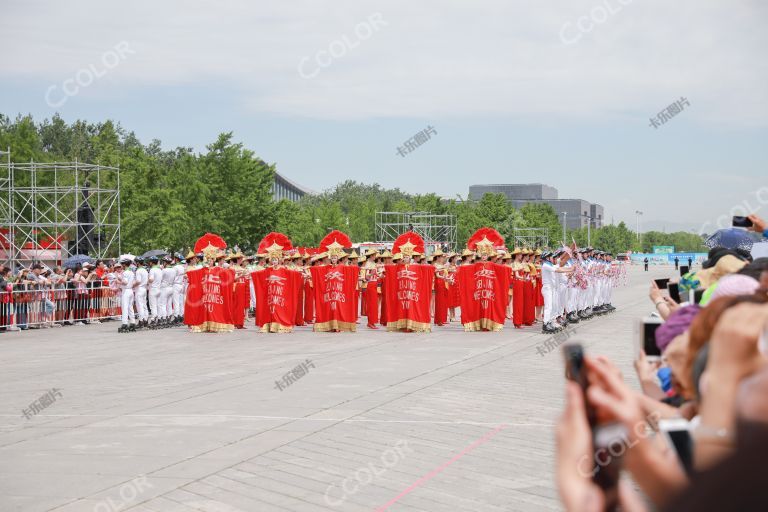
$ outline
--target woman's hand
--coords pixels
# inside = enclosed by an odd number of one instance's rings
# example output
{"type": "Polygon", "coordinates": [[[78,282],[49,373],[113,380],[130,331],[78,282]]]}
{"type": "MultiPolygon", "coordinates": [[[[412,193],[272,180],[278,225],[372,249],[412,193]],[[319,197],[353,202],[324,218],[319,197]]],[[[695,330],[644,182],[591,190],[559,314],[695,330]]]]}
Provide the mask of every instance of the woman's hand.
{"type": "Polygon", "coordinates": [[[649,297],[652,303],[656,304],[657,303],[664,300],[663,296],[661,291],[656,284],[655,281],[651,281],[649,292],[649,297]]]}

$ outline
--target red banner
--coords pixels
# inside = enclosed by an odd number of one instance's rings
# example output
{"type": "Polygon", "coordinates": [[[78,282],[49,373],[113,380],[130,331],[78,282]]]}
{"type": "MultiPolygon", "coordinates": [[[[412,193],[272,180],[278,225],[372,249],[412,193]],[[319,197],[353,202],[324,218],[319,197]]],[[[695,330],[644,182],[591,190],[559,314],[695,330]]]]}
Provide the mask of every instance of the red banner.
{"type": "Polygon", "coordinates": [[[217,267],[205,267],[188,271],[187,276],[189,284],[185,306],[185,323],[190,326],[193,332],[228,332],[233,330],[232,309],[234,274],[233,270],[217,267]]]}
{"type": "Polygon", "coordinates": [[[386,303],[386,325],[388,331],[401,330],[410,330],[416,332],[431,332],[431,325],[430,302],[435,268],[431,265],[408,264],[385,265],[384,288],[384,299],[386,303]]]}
{"type": "Polygon", "coordinates": [[[325,332],[334,330],[356,332],[358,295],[357,285],[358,279],[358,267],[343,265],[324,265],[310,267],[312,277],[315,313],[314,331],[325,332]]]}
{"type": "Polygon", "coordinates": [[[510,270],[508,266],[487,262],[480,262],[473,264],[460,266],[456,275],[456,282],[460,288],[461,310],[461,321],[466,331],[477,331],[484,330],[497,331],[502,329],[505,320],[510,278],[510,270]]]}
{"type": "Polygon", "coordinates": [[[300,272],[281,267],[273,268],[269,268],[251,273],[254,284],[256,297],[256,312],[255,317],[256,325],[260,327],[262,332],[291,332],[296,318],[297,303],[299,292],[299,288],[303,286],[303,278],[300,272]]]}

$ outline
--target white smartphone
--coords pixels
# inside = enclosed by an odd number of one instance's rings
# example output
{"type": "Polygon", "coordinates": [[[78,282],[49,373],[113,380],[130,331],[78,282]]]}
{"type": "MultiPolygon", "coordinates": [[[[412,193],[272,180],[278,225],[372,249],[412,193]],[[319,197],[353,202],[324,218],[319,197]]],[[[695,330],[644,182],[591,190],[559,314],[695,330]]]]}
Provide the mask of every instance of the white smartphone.
{"type": "Polygon", "coordinates": [[[655,335],[656,330],[664,321],[659,317],[647,316],[638,320],[635,327],[636,349],[636,353],[639,355],[641,349],[644,351],[648,359],[652,361],[660,360],[661,356],[661,352],[656,344],[655,335]]]}

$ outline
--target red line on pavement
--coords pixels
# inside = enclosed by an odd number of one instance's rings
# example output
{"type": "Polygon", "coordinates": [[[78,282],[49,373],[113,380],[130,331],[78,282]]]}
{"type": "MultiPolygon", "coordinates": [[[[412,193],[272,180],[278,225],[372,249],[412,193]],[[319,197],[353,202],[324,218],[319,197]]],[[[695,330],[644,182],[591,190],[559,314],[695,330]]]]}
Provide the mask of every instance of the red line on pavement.
{"type": "Polygon", "coordinates": [[[487,442],[508,425],[502,424],[489,432],[466,447],[451,459],[421,477],[395,497],[383,505],[376,509],[376,512],[383,512],[389,508],[404,497],[423,485],[443,471],[448,467],[483,444],[487,442]]]}

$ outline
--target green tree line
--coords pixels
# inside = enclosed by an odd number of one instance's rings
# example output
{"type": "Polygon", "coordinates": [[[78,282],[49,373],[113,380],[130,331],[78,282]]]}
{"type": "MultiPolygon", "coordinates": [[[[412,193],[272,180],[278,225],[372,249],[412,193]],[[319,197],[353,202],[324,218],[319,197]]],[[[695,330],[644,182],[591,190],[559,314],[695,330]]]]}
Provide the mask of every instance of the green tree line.
{"type": "MultiPolygon", "coordinates": [[[[207,231],[219,233],[230,243],[246,250],[254,249],[265,234],[275,230],[287,233],[296,245],[315,246],[330,229],[342,229],[355,241],[375,241],[375,216],[378,211],[411,212],[415,211],[455,215],[459,248],[479,227],[492,226],[509,239],[516,228],[548,228],[550,246],[557,246],[562,236],[562,227],[553,208],[544,204],[528,204],[516,210],[502,194],[487,194],[476,202],[467,198],[445,199],[432,193],[420,194],[347,180],[317,195],[306,196],[297,202],[273,201],[271,190],[276,168],[235,140],[232,133],[222,133],[199,154],[189,148],[163,149],[159,139],[143,145],[134,134],[113,121],[90,123],[80,119],[68,125],[58,114],[37,124],[31,116],[17,116],[14,120],[0,113],[0,148],[11,147],[13,162],[77,161],[120,167],[122,250],[137,253],[156,248],[179,249],[190,247],[198,236],[207,231]]],[[[700,237],[687,233],[643,233],[640,241],[624,223],[591,230],[591,244],[609,251],[650,250],[653,245],[674,245],[684,251],[704,250],[700,237]]],[[[587,246],[587,229],[567,232],[568,244],[573,239],[581,246],[587,246]]]]}

